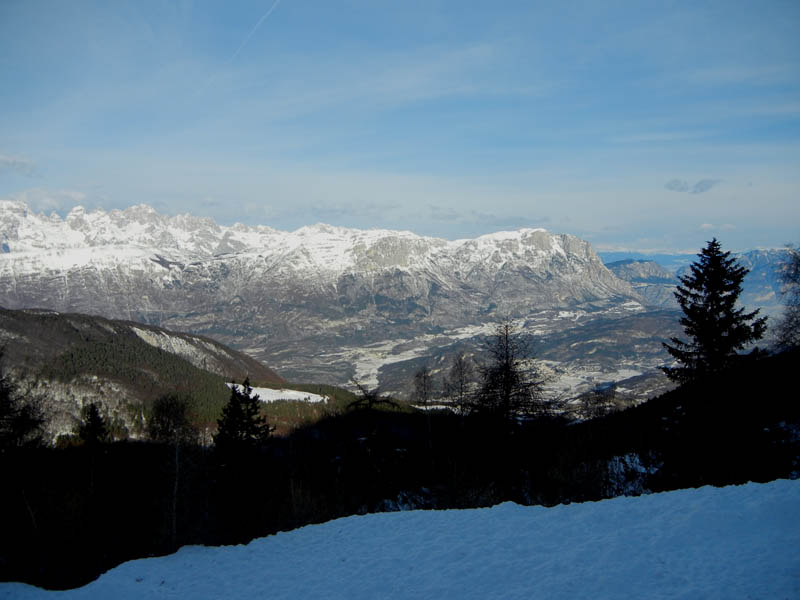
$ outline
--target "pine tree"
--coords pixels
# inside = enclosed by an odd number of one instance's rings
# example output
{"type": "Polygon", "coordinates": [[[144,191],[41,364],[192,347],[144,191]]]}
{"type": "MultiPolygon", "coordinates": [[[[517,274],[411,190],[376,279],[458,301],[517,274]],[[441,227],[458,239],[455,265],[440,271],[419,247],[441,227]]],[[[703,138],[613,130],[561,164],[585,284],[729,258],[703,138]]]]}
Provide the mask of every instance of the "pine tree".
{"type": "Polygon", "coordinates": [[[87,446],[94,447],[109,441],[109,434],[107,424],[96,403],[92,403],[82,408],[81,415],[81,420],[77,425],[75,432],[80,440],[87,446]]]}
{"type": "Polygon", "coordinates": [[[782,294],[785,305],[784,312],[776,325],[775,332],[776,343],[779,349],[784,350],[800,347],[800,249],[788,245],[786,258],[782,262],[779,277],[783,285],[782,294]]]}
{"type": "Polygon", "coordinates": [[[675,337],[671,338],[672,344],[663,343],[667,351],[681,365],[662,369],[670,379],[679,383],[685,383],[728,368],[736,354],[748,344],[762,338],[766,329],[766,317],[757,318],[759,311],[745,312],[744,308],[736,306],[743,280],[748,271],[726,252],[722,251],[720,243],[714,238],[698,255],[699,259],[690,266],[691,273],[681,277],[675,296],[684,314],[680,322],[690,340],[684,341],[675,337]]]}
{"type": "Polygon", "coordinates": [[[214,437],[215,446],[221,451],[254,448],[262,444],[268,437],[273,429],[268,424],[265,417],[260,414],[260,399],[258,395],[253,395],[249,379],[245,379],[242,386],[231,384],[231,395],[218,422],[218,430],[214,437]]]}

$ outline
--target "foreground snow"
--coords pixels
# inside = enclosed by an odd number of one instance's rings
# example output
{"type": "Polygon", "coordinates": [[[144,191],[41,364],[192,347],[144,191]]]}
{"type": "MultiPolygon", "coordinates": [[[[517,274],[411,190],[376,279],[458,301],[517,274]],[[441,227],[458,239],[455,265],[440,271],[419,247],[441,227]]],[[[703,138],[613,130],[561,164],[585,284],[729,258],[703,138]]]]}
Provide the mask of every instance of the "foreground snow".
{"type": "Polygon", "coordinates": [[[0,584],[0,598],[212,598],[439,598],[800,598],[800,481],[778,481],[767,484],[698,489],[550,508],[524,507],[508,503],[488,509],[387,513],[345,518],[257,540],[245,546],[211,548],[187,546],[172,556],[127,562],[81,589],[51,593],[21,584],[0,584]]]}

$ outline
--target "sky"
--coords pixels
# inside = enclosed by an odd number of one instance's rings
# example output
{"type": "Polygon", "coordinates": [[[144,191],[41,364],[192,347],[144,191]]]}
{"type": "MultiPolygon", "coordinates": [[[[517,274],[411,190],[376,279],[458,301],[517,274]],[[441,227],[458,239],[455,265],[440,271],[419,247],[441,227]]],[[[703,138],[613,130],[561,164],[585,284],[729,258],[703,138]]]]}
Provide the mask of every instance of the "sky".
{"type": "Polygon", "coordinates": [[[66,213],[75,205],[108,210],[146,203],[167,214],[189,213],[211,217],[221,224],[261,224],[288,230],[319,222],[349,227],[402,229],[452,239],[529,226],[578,235],[602,250],[696,252],[713,236],[734,252],[800,241],[800,5],[797,1],[553,2],[282,0],[230,2],[3,0],[0,4],[0,198],[27,202],[34,211],[66,213]]]}

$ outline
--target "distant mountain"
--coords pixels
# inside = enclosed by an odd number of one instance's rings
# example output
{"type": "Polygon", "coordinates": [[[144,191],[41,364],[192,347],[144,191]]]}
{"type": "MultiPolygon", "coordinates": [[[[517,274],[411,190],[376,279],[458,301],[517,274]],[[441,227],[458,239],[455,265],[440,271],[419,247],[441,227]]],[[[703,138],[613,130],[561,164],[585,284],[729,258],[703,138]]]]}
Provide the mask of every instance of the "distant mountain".
{"type": "Polygon", "coordinates": [[[672,273],[654,261],[628,259],[605,264],[619,278],[629,282],[648,304],[661,307],[678,307],[673,294],[678,282],[677,277],[672,273]]]}
{"type": "Polygon", "coordinates": [[[0,344],[4,348],[3,369],[24,389],[28,388],[46,397],[51,438],[70,431],[81,406],[89,402],[101,402],[108,416],[134,434],[143,409],[158,396],[171,392],[184,392],[195,398],[194,417],[199,424],[213,423],[229,394],[225,381],[240,381],[249,376],[254,382],[279,383],[283,381],[275,372],[248,356],[207,338],[168,331],[157,327],[78,314],[65,314],[40,310],[9,310],[0,308],[0,344]]]}
{"type": "MultiPolygon", "coordinates": [[[[740,264],[750,270],[743,282],[743,290],[739,301],[750,309],[760,308],[764,315],[778,316],[784,308],[781,302],[781,285],[779,277],[781,266],[787,255],[785,249],[771,249],[769,250],[756,250],[734,255],[740,264]]],[[[661,307],[673,308],[678,307],[672,292],[679,283],[678,277],[689,273],[691,267],[687,264],[672,272],[654,260],[625,259],[606,263],[607,267],[618,277],[630,283],[648,304],[661,307]]]]}
{"type": "Polygon", "coordinates": [[[740,298],[741,303],[749,309],[760,308],[763,314],[773,317],[780,315],[783,310],[780,281],[779,276],[782,266],[788,255],[786,249],[772,249],[768,250],[755,250],[735,255],[740,264],[750,270],[743,282],[743,291],[740,298]]]}
{"type": "Polygon", "coordinates": [[[587,314],[642,300],[629,283],[611,274],[588,243],[573,236],[532,229],[496,233],[469,240],[451,241],[396,231],[348,229],[319,224],[288,233],[261,226],[219,226],[210,220],[189,216],[167,217],[144,205],[109,212],[74,209],[64,218],[33,213],[22,203],[0,202],[0,304],[13,308],[38,307],[121,318],[209,336],[247,352],[294,378],[344,382],[374,365],[376,356],[357,354],[362,350],[396,340],[421,340],[440,335],[464,335],[464,328],[484,326],[503,316],[525,316],[538,311],[581,307],[587,314]]]}
{"type": "Polygon", "coordinates": [[[629,259],[610,263],[606,263],[606,266],[619,277],[627,281],[640,283],[674,283],[676,279],[675,275],[654,261],[637,260],[629,259]]]}
{"type": "Polygon", "coordinates": [[[697,253],[653,253],[647,254],[639,252],[621,251],[603,251],[597,253],[606,265],[614,263],[626,261],[645,262],[654,262],[669,271],[673,273],[679,269],[688,265],[697,258],[697,253]]]}

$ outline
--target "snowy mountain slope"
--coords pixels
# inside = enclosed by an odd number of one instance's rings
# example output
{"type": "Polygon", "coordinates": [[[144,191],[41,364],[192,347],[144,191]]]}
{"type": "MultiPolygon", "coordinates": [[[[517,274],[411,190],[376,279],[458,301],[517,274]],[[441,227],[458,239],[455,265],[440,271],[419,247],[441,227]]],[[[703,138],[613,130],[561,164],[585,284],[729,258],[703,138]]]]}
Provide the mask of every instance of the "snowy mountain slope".
{"type": "Polygon", "coordinates": [[[107,213],[101,210],[88,213],[78,206],[65,218],[31,213],[24,204],[0,201],[0,232],[4,253],[2,257],[3,277],[28,276],[43,272],[57,273],[129,266],[132,271],[148,270],[167,276],[207,265],[231,262],[255,267],[258,277],[303,275],[318,284],[341,286],[343,275],[377,275],[383,271],[426,274],[439,283],[453,287],[468,286],[474,292],[476,284],[490,280],[503,284],[516,274],[546,279],[558,274],[569,280],[573,292],[583,289],[589,297],[603,298],[631,293],[628,287],[608,275],[589,244],[569,235],[553,235],[539,228],[489,234],[472,240],[450,241],[419,236],[409,232],[380,230],[356,230],[319,224],[287,233],[264,227],[220,227],[209,220],[184,215],[168,218],[143,205],[107,213]]]}
{"type": "MultiPolygon", "coordinates": [[[[120,318],[212,336],[296,377],[315,378],[314,368],[284,353],[289,344],[300,345],[308,353],[318,354],[482,325],[505,315],[526,315],[533,311],[582,305],[595,311],[639,298],[630,285],[607,270],[588,243],[572,236],[531,229],[496,233],[469,240],[450,241],[394,231],[349,229],[319,224],[290,232],[240,225],[222,227],[209,220],[188,216],[167,217],[144,205],[110,212],[75,209],[65,218],[31,213],[23,203],[0,202],[0,305],[12,308],[40,307],[120,318]]],[[[355,372],[353,366],[336,365],[333,382],[347,382],[355,372]]]]}
{"type": "Polygon", "coordinates": [[[349,517],[256,540],[245,546],[187,547],[170,556],[132,561],[113,569],[85,587],[61,592],[49,592],[22,584],[0,584],[0,598],[194,598],[320,598],[511,598],[639,598],[797,598],[800,592],[800,482],[781,480],[769,483],[719,488],[710,487],[547,508],[506,503],[487,509],[400,512],[349,517]]]}

